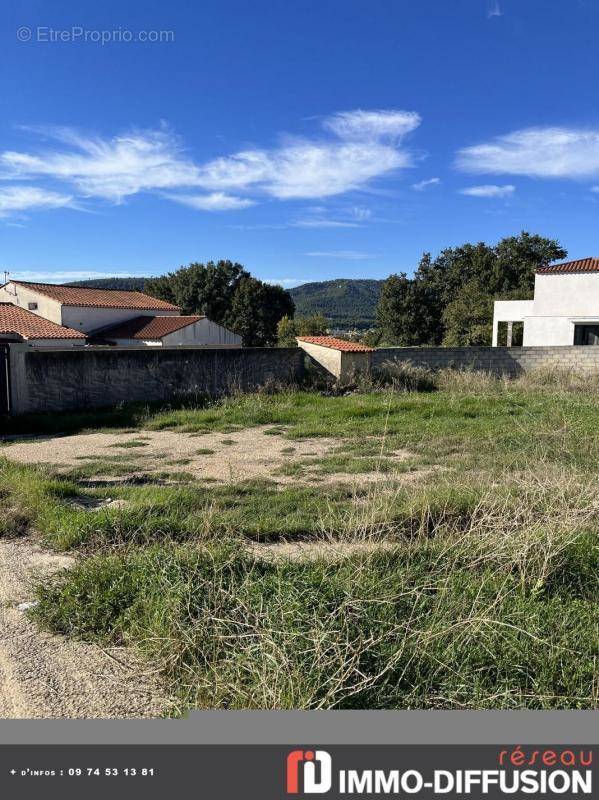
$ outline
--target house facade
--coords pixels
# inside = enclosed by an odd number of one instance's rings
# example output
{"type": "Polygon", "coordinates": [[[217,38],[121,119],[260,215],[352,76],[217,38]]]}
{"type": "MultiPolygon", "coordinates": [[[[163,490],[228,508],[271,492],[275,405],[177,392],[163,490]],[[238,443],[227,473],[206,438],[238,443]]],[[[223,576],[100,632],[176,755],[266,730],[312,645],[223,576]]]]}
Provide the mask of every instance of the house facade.
{"type": "Polygon", "coordinates": [[[512,344],[513,323],[523,323],[523,346],[599,345],[599,258],[587,258],[538,269],[535,276],[534,299],[526,301],[495,301],[494,306],[493,331],[493,346],[512,344]],[[500,323],[506,323],[506,332],[500,337],[500,323]]]}
{"type": "Polygon", "coordinates": [[[83,343],[90,345],[159,346],[194,345],[214,347],[241,347],[241,337],[202,316],[182,317],[178,306],[140,292],[76,287],[11,280],[0,288],[0,305],[11,305],[21,311],[20,319],[37,319],[59,327],[65,334],[60,342],[66,346],[83,343]]]}

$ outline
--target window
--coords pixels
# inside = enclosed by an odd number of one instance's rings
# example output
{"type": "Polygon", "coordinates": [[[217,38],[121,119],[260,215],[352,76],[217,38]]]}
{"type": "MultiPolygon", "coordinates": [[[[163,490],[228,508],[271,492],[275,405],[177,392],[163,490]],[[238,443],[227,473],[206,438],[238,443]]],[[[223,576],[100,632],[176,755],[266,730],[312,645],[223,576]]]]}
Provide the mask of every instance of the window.
{"type": "Polygon", "coordinates": [[[574,345],[599,345],[599,325],[575,325],[574,336],[574,345]]]}
{"type": "Polygon", "coordinates": [[[30,311],[34,311],[38,309],[38,303],[36,302],[29,302],[28,304],[28,308],[30,311]]]}

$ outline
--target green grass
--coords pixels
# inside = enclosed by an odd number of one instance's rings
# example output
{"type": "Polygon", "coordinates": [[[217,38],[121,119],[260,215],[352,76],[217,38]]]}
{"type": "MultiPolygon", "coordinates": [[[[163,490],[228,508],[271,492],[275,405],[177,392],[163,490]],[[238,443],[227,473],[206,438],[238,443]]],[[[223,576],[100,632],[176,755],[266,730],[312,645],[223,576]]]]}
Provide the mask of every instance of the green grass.
{"type": "MultiPolygon", "coordinates": [[[[285,437],[289,459],[281,471],[298,479],[282,486],[263,479],[222,486],[184,474],[163,472],[168,485],[146,484],[87,489],[83,478],[99,466],[91,458],[66,475],[0,459],[1,535],[18,535],[31,526],[55,549],[76,549],[85,555],[73,568],[38,587],[37,620],[48,629],[97,641],[135,645],[160,666],[185,707],[260,708],[597,708],[597,603],[599,599],[597,480],[599,476],[599,403],[587,385],[493,381],[476,376],[439,379],[438,391],[422,393],[385,390],[335,397],[300,391],[234,397],[199,407],[146,411],[144,428],[182,430],[192,436],[264,425],[266,434],[285,437]],[[247,540],[274,541],[284,538],[335,542],[335,556],[299,560],[264,558],[245,548],[247,540]],[[293,439],[336,436],[340,443],[324,456],[292,458],[293,439]],[[74,497],[104,498],[126,499],[122,507],[86,511],[71,505],[74,497]],[[401,483],[402,472],[434,467],[422,480],[401,483]],[[305,486],[300,480],[306,469],[328,481],[305,486]],[[355,485],[334,483],[338,472],[355,473],[355,485]],[[380,482],[361,482],[362,473],[378,471],[380,482]]],[[[135,463],[126,454],[106,460],[106,471],[130,470],[135,463]]]]}

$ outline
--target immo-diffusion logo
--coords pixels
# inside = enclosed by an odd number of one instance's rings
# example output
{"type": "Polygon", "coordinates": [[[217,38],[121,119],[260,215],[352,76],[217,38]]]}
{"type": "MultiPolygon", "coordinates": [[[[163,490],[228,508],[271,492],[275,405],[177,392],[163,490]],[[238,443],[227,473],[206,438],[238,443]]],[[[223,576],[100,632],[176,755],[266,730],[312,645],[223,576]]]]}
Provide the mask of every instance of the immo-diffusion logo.
{"type": "Polygon", "coordinates": [[[294,750],[287,755],[287,794],[298,794],[302,792],[306,794],[322,794],[327,792],[331,789],[332,781],[332,766],[331,757],[328,752],[321,750],[294,750]]]}

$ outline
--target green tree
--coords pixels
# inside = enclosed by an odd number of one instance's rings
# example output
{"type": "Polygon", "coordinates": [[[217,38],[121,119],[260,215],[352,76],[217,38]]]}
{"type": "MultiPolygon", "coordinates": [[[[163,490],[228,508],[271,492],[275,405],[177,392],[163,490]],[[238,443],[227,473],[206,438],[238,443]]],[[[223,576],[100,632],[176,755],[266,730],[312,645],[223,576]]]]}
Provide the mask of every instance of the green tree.
{"type": "Polygon", "coordinates": [[[256,347],[274,345],[277,340],[277,324],[285,316],[292,316],[295,310],[293,302],[289,294],[281,286],[266,284],[248,275],[240,280],[236,288],[230,308],[227,313],[224,322],[225,326],[242,336],[243,345],[256,347]]]}
{"type": "Polygon", "coordinates": [[[226,260],[216,262],[194,263],[159,278],[147,280],[146,293],[179,305],[183,314],[204,314],[213,321],[229,328],[242,336],[244,346],[264,346],[275,344],[277,323],[285,315],[294,316],[294,304],[289,294],[282,287],[265,283],[254,278],[242,265],[226,260]]]}
{"type": "Polygon", "coordinates": [[[532,297],[535,271],[539,268],[566,257],[567,252],[558,241],[523,232],[517,236],[505,237],[493,247],[482,242],[445,249],[433,260],[428,252],[424,254],[412,279],[403,274],[390,276],[383,286],[377,312],[377,333],[382,343],[402,345],[439,344],[491,344],[493,301],[497,299],[527,299],[532,297]]]}
{"type": "Polygon", "coordinates": [[[443,321],[445,331],[442,344],[446,346],[473,346],[490,344],[492,333],[493,299],[489,294],[482,290],[476,281],[470,281],[460,289],[455,299],[446,306],[443,313],[443,321]]]}
{"type": "Polygon", "coordinates": [[[376,321],[379,343],[388,345],[413,346],[438,343],[440,337],[438,319],[438,305],[434,288],[422,279],[408,279],[404,272],[400,274],[391,275],[383,285],[377,311],[376,321]]]}
{"type": "Polygon", "coordinates": [[[308,316],[284,317],[280,320],[277,326],[277,342],[280,347],[293,347],[297,345],[296,336],[314,336],[325,335],[328,330],[328,323],[324,315],[316,313],[308,316]]]}
{"type": "Polygon", "coordinates": [[[242,265],[226,260],[216,262],[193,263],[167,275],[156,279],[150,279],[146,285],[146,291],[153,296],[172,302],[181,307],[182,314],[204,314],[215,323],[222,324],[232,304],[234,295],[241,280],[249,275],[242,265]]]}

